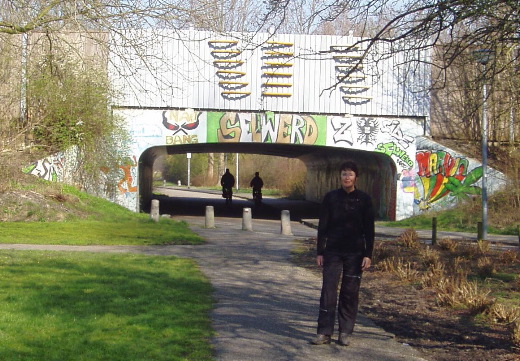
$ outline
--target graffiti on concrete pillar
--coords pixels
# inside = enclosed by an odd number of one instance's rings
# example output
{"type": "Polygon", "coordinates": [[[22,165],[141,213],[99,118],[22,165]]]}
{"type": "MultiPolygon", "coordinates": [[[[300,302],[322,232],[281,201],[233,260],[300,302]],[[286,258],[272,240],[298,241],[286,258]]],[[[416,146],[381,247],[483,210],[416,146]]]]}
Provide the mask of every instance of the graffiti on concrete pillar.
{"type": "Polygon", "coordinates": [[[418,188],[415,197],[415,203],[419,205],[420,209],[428,209],[434,203],[449,195],[455,199],[453,200],[467,199],[471,196],[481,194],[481,188],[474,185],[482,176],[482,167],[476,167],[470,171],[468,168],[469,162],[466,158],[453,156],[447,151],[420,151],[416,153],[416,158],[418,169],[417,175],[421,181],[422,189],[422,193],[418,188]]]}

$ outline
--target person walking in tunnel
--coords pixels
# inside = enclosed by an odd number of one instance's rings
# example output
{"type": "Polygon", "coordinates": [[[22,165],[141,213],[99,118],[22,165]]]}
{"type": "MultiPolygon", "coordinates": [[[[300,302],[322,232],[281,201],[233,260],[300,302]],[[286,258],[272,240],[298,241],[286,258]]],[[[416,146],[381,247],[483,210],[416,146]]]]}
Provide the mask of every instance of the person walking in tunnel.
{"type": "Polygon", "coordinates": [[[230,205],[232,201],[232,189],[235,184],[235,178],[230,172],[227,168],[224,174],[221,178],[221,184],[223,192],[223,196],[226,200],[226,205],[230,205]]]}
{"type": "Polygon", "coordinates": [[[341,188],[328,192],[325,196],[321,205],[317,236],[317,255],[316,262],[322,269],[322,285],[317,330],[317,337],[310,343],[316,345],[330,344],[334,331],[336,307],[338,314],[338,344],[342,346],[349,346],[349,337],[353,332],[358,310],[359,294],[362,272],[370,268],[374,242],[375,229],[374,220],[374,211],[371,198],[368,194],[356,188],[356,183],[358,175],[358,166],[353,162],[349,161],[340,165],[341,188]],[[337,291],[340,280],[339,302],[337,291]]]}
{"type": "Polygon", "coordinates": [[[262,179],[259,175],[259,172],[255,172],[255,175],[250,182],[250,187],[252,187],[252,193],[253,199],[256,205],[260,204],[262,199],[262,195],[261,191],[264,184],[262,179]]]}

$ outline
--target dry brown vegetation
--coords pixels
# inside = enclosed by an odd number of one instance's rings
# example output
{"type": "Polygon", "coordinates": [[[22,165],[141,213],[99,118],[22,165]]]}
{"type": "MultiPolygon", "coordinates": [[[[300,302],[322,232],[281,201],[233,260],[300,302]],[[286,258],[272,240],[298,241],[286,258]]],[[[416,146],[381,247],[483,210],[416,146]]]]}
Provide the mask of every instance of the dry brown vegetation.
{"type": "MultiPolygon", "coordinates": [[[[520,359],[520,252],[517,248],[503,249],[485,242],[456,241],[451,239],[442,239],[434,246],[421,243],[414,230],[409,229],[395,239],[376,240],[372,270],[365,273],[362,288],[360,311],[386,330],[394,334],[398,341],[407,343],[423,352],[426,359],[435,361],[478,360],[511,361],[520,359]]],[[[315,253],[315,239],[304,240],[293,254],[293,262],[320,272],[314,265],[315,253]]]]}

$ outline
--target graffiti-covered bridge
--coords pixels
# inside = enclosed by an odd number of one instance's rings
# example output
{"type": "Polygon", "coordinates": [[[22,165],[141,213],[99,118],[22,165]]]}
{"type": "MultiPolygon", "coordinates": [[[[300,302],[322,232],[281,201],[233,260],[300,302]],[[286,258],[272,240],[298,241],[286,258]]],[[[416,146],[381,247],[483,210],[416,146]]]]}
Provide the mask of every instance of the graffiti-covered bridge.
{"type": "Polygon", "coordinates": [[[353,36],[333,36],[260,33],[256,34],[236,33],[225,34],[201,31],[165,32],[132,32],[111,35],[110,76],[123,94],[113,105],[114,115],[120,117],[132,136],[129,165],[123,166],[117,194],[106,197],[135,211],[147,207],[152,197],[153,164],[156,159],[167,154],[190,153],[252,153],[298,158],[307,166],[306,187],[306,200],[319,202],[326,192],[338,186],[337,168],[340,163],[348,159],[356,161],[362,170],[357,185],[373,196],[379,219],[402,219],[433,207],[444,207],[466,193],[478,193],[481,168],[479,163],[428,140],[429,130],[429,99],[428,90],[430,78],[429,53],[420,51],[409,59],[409,53],[383,44],[375,46],[366,53],[361,39],[353,36]],[[146,45],[137,53],[132,49],[120,47],[122,37],[134,37],[146,45]]]}

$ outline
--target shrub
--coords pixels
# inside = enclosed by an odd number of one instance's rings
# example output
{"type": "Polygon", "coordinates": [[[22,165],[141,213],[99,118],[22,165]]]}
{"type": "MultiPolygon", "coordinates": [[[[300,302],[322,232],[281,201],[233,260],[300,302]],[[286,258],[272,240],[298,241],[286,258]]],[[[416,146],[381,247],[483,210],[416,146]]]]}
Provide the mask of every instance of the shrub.
{"type": "Polygon", "coordinates": [[[450,252],[454,252],[457,248],[457,242],[454,240],[448,237],[444,238],[443,238],[438,242],[438,246],[441,250],[445,250],[450,252]]]}
{"type": "Polygon", "coordinates": [[[418,270],[416,268],[415,264],[410,262],[406,262],[401,260],[402,261],[396,264],[396,268],[394,272],[399,278],[399,279],[410,282],[414,282],[418,279],[420,274],[418,270]]]}
{"type": "Polygon", "coordinates": [[[445,278],[437,284],[437,297],[438,303],[442,306],[447,306],[454,307],[461,306],[466,307],[474,314],[483,312],[490,308],[494,304],[495,300],[489,297],[490,291],[488,290],[481,290],[478,286],[476,282],[470,282],[465,279],[445,278]]]}
{"type": "Polygon", "coordinates": [[[395,253],[395,251],[386,246],[383,242],[375,242],[373,251],[373,255],[372,260],[374,264],[381,262],[386,259],[392,257],[395,253]]]}
{"type": "Polygon", "coordinates": [[[518,251],[508,250],[505,251],[500,253],[499,260],[500,263],[505,264],[514,264],[514,263],[519,261],[520,260],[519,253],[518,251]]]}
{"type": "Polygon", "coordinates": [[[413,282],[417,280],[419,276],[420,272],[416,269],[416,265],[413,263],[405,261],[401,258],[397,257],[392,257],[384,260],[380,263],[380,267],[382,271],[390,272],[396,275],[400,279],[406,281],[413,282]]]}
{"type": "Polygon", "coordinates": [[[434,249],[430,247],[427,246],[419,251],[419,255],[424,265],[424,266],[428,267],[433,266],[438,266],[441,262],[440,253],[434,249]]]}
{"type": "Polygon", "coordinates": [[[477,275],[481,278],[487,278],[492,276],[496,271],[495,265],[493,263],[490,258],[486,257],[482,257],[477,260],[477,275]]]}
{"type": "Polygon", "coordinates": [[[419,237],[417,232],[413,229],[406,229],[402,234],[397,237],[397,241],[401,243],[404,247],[415,249],[419,247],[419,237]]]}
{"type": "Polygon", "coordinates": [[[489,252],[490,250],[490,242],[486,240],[478,240],[477,243],[477,248],[480,254],[485,254],[489,252]]]}
{"type": "Polygon", "coordinates": [[[520,319],[520,308],[513,306],[507,306],[496,302],[493,306],[488,309],[486,313],[494,322],[501,323],[506,323],[510,324],[520,319]]]}
{"type": "Polygon", "coordinates": [[[471,259],[475,258],[478,254],[479,253],[476,245],[472,243],[464,242],[459,242],[457,246],[457,253],[462,257],[466,258],[471,259]]]}
{"type": "Polygon", "coordinates": [[[423,287],[436,287],[438,282],[446,277],[445,274],[446,271],[443,263],[440,262],[435,264],[430,265],[428,269],[423,275],[421,279],[421,283],[423,287]]]}
{"type": "Polygon", "coordinates": [[[511,334],[511,340],[514,345],[519,346],[520,346],[520,320],[516,320],[512,325],[511,334]]]}

